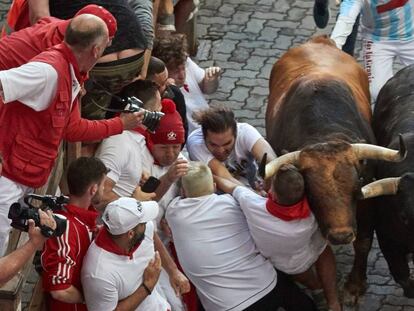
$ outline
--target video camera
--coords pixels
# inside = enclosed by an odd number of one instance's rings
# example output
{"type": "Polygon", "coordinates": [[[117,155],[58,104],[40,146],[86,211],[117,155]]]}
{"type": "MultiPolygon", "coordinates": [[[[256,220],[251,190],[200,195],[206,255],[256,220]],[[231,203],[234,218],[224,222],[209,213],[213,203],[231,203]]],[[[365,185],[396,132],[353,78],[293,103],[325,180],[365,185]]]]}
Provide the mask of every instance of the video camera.
{"type": "Polygon", "coordinates": [[[160,120],[164,115],[164,113],[156,111],[149,111],[143,108],[143,102],[134,96],[130,97],[125,98],[127,99],[122,99],[123,102],[126,102],[126,105],[124,109],[128,112],[138,112],[141,110],[145,111],[144,112],[144,117],[142,122],[143,126],[144,124],[150,132],[154,133],[157,128],[158,128],[160,120]]]}
{"type": "Polygon", "coordinates": [[[28,219],[33,219],[36,226],[40,228],[42,233],[45,237],[60,236],[66,231],[67,221],[65,216],[53,214],[53,217],[56,223],[56,229],[54,230],[51,228],[40,223],[40,217],[38,209],[29,202],[29,200],[37,200],[42,202],[40,209],[44,211],[50,210],[54,211],[58,211],[62,209],[62,205],[69,202],[69,198],[63,195],[59,196],[29,194],[24,197],[24,201],[27,206],[23,206],[17,202],[12,204],[9,209],[8,218],[12,220],[11,225],[14,228],[27,232],[29,228],[28,223],[28,219]]]}

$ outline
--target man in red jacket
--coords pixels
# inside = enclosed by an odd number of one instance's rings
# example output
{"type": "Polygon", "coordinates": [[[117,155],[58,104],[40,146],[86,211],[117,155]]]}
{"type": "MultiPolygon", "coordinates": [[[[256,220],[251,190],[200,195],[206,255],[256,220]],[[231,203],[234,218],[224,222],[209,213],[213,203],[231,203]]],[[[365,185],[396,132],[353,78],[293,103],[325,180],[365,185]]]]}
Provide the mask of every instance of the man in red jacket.
{"type": "Polygon", "coordinates": [[[96,229],[96,219],[98,214],[92,205],[99,203],[102,196],[104,184],[104,180],[107,170],[102,161],[96,158],[81,157],[70,164],[67,174],[67,179],[70,201],[59,213],[67,218],[67,230],[62,236],[48,239],[45,243],[41,259],[43,269],[42,280],[44,290],[48,293],[47,306],[47,310],[74,311],[87,310],[84,300],[82,287],[80,277],[83,259],[92,240],[92,234],[96,229]]]}
{"type": "Polygon", "coordinates": [[[71,20],[65,34],[65,41],[38,55],[25,65],[5,71],[0,71],[0,145],[0,152],[3,156],[3,169],[0,181],[0,254],[3,254],[10,227],[7,216],[10,205],[18,200],[26,193],[45,184],[56,159],[61,140],[76,141],[98,140],[121,132],[125,129],[135,128],[143,118],[143,112],[127,114],[110,120],[98,121],[91,121],[80,118],[78,95],[82,85],[89,71],[95,64],[109,43],[108,28],[102,18],[89,14],[82,14],[71,20]]]}

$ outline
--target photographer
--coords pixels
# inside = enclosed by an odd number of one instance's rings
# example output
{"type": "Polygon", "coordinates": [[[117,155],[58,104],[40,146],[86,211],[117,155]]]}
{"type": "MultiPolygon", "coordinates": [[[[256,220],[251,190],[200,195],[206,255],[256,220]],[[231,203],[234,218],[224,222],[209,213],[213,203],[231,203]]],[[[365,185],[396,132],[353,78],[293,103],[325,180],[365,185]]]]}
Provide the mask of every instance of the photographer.
{"type": "Polygon", "coordinates": [[[67,182],[69,190],[69,203],[63,206],[59,214],[65,216],[67,220],[67,228],[64,234],[58,237],[49,239],[45,244],[41,258],[43,267],[42,280],[44,290],[49,293],[47,300],[47,310],[86,310],[80,278],[80,273],[82,266],[83,259],[91,242],[92,233],[96,230],[96,219],[98,214],[92,206],[99,203],[102,197],[104,184],[104,180],[107,170],[104,164],[98,158],[93,158],[81,157],[71,163],[68,169],[67,176],[67,182]]]}
{"type": "MultiPolygon", "coordinates": [[[[8,255],[0,259],[0,285],[8,281],[21,270],[26,263],[31,260],[32,257],[37,250],[42,247],[47,238],[42,235],[40,228],[35,226],[35,222],[30,219],[29,222],[29,228],[28,232],[29,236],[29,240],[25,244],[8,255]]],[[[54,230],[56,228],[56,224],[52,216],[52,211],[44,212],[39,210],[40,219],[40,223],[45,226],[49,227],[54,230]]]]}

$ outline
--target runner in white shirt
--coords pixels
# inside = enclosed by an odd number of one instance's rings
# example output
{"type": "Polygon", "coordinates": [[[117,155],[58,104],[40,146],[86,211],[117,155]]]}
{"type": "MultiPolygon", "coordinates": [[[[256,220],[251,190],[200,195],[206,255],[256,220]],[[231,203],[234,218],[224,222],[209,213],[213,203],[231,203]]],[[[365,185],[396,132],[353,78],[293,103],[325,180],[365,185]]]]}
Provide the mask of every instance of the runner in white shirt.
{"type": "Polygon", "coordinates": [[[89,311],[113,310],[123,307],[130,310],[170,311],[170,306],[167,302],[158,292],[156,286],[161,267],[160,256],[154,252],[154,226],[153,221],[158,213],[158,205],[155,201],[140,202],[132,198],[121,198],[108,204],[102,218],[104,225],[97,237],[90,247],[84,259],[81,276],[85,299],[89,311]]]}
{"type": "Polygon", "coordinates": [[[372,103],[374,103],[380,90],[387,80],[393,76],[393,61],[397,56],[406,67],[414,62],[414,31],[413,22],[414,4],[413,0],[392,1],[386,0],[343,0],[341,3],[339,16],[331,35],[337,46],[341,48],[352,31],[353,26],[359,13],[361,13],[360,23],[363,40],[363,48],[364,66],[368,74],[370,85],[372,103]]]}
{"type": "Polygon", "coordinates": [[[276,157],[274,152],[269,144],[254,127],[246,123],[237,123],[234,114],[230,108],[218,107],[216,108],[210,108],[199,113],[196,118],[202,128],[194,131],[188,138],[187,143],[187,147],[189,154],[191,160],[200,161],[208,165],[215,175],[234,180],[239,180],[240,184],[249,185],[254,189],[261,190],[261,186],[258,182],[256,162],[260,162],[264,154],[267,153],[267,163],[276,157]]]}
{"type": "Polygon", "coordinates": [[[239,204],[245,215],[253,239],[261,253],[272,262],[277,269],[294,276],[296,280],[311,289],[315,299],[322,304],[327,302],[323,299],[321,287],[323,287],[330,310],[337,311],[341,310],[336,290],[336,278],[335,259],[331,249],[322,236],[315,218],[310,209],[304,193],[304,181],[302,176],[293,165],[283,165],[272,180],[272,189],[267,199],[245,187],[237,185],[226,179],[216,178],[217,186],[227,193],[231,193],[239,204]],[[314,264],[316,268],[317,276],[312,269],[314,264]]]}
{"type": "Polygon", "coordinates": [[[189,134],[201,126],[193,120],[193,113],[205,109],[209,107],[207,101],[203,94],[213,94],[218,88],[221,71],[220,67],[210,67],[205,70],[201,68],[193,61],[188,56],[187,41],[184,34],[171,34],[171,35],[159,38],[155,42],[153,54],[157,57],[164,61],[168,69],[169,77],[174,79],[176,85],[180,88],[185,100],[189,134]]]}
{"type": "Polygon", "coordinates": [[[289,310],[314,310],[314,305],[308,297],[299,291],[297,287],[283,276],[279,278],[270,262],[259,253],[250,235],[246,220],[236,201],[229,195],[220,195],[214,194],[214,186],[211,171],[206,165],[199,162],[190,162],[189,172],[181,178],[182,189],[184,197],[173,200],[167,210],[166,217],[171,228],[179,260],[185,272],[197,289],[201,301],[206,311],[236,310],[276,310],[279,306],[289,310]]]}
{"type": "MultiPolygon", "coordinates": [[[[162,110],[165,114],[161,120],[159,125],[155,133],[151,133],[148,138],[150,141],[148,153],[150,159],[143,165],[150,175],[155,177],[161,180],[158,191],[164,193],[158,202],[159,206],[159,212],[156,220],[157,228],[157,232],[167,249],[171,251],[171,236],[164,217],[168,205],[179,193],[177,183],[178,179],[187,172],[187,161],[181,153],[182,145],[185,141],[185,132],[183,123],[180,115],[176,109],[174,102],[169,99],[162,99],[162,110]]],[[[172,306],[172,310],[176,311],[185,310],[184,304],[175,294],[170,284],[167,273],[163,269],[160,275],[159,284],[162,294],[172,306]]]]}
{"type": "MultiPolygon", "coordinates": [[[[110,171],[106,176],[104,193],[100,209],[104,208],[106,204],[123,196],[128,197],[132,197],[143,201],[156,198],[159,199],[169,189],[158,189],[157,191],[163,190],[163,193],[145,193],[141,191],[140,184],[141,179],[144,172],[149,172],[154,160],[146,145],[146,139],[149,139],[149,135],[142,126],[130,131],[124,131],[123,134],[114,136],[110,139],[105,139],[98,150],[96,156],[101,159],[110,171]]],[[[156,233],[155,236],[155,247],[160,253],[163,267],[168,275],[170,283],[175,292],[182,293],[181,288],[189,288],[189,284],[186,278],[179,270],[156,233]]],[[[156,85],[147,92],[155,91],[149,97],[141,88],[138,93],[144,100],[144,108],[148,110],[160,110],[161,102],[158,89],[156,85]]],[[[143,85],[143,83],[137,81],[128,87],[129,91],[134,91],[129,89],[143,85]]],[[[128,96],[133,96],[135,93],[129,93],[128,96]]]]}

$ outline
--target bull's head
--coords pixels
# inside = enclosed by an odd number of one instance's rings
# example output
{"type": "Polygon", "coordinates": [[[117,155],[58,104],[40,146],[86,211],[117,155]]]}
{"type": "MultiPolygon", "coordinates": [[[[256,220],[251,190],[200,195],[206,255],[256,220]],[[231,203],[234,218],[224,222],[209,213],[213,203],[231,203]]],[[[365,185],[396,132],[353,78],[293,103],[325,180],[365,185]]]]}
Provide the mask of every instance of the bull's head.
{"type": "Polygon", "coordinates": [[[401,227],[405,232],[413,234],[414,220],[414,197],[412,194],[412,189],[414,189],[414,173],[406,173],[399,177],[385,178],[374,182],[365,186],[361,189],[361,195],[366,198],[376,197],[382,195],[397,195],[392,199],[396,209],[394,211],[400,221],[401,227]]]}
{"type": "MultiPolygon", "coordinates": [[[[300,151],[291,152],[280,157],[267,164],[263,173],[265,178],[273,176],[282,164],[292,163],[299,168],[305,180],[307,194],[310,205],[324,236],[333,244],[346,244],[351,242],[355,239],[356,231],[355,209],[357,200],[361,194],[361,187],[359,179],[360,160],[369,159],[392,161],[396,162],[404,159],[406,152],[404,142],[400,138],[400,151],[367,144],[352,144],[342,141],[323,143],[308,146],[300,151]]],[[[363,188],[362,193],[368,193],[368,188],[363,188]]],[[[377,190],[376,195],[382,194],[377,190]]]]}

